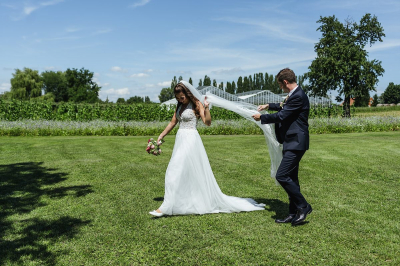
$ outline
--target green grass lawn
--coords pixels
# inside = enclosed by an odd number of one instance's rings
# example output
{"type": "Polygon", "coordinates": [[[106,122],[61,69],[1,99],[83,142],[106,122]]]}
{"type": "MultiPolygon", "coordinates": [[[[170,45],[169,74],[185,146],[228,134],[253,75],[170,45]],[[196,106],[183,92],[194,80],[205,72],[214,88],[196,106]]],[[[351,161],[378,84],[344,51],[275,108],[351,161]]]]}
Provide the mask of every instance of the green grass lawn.
{"type": "Polygon", "coordinates": [[[305,225],[294,227],[275,223],[274,219],[285,216],[288,208],[286,193],[269,176],[269,157],[263,136],[202,136],[217,181],[225,194],[243,197],[251,197],[266,204],[266,210],[246,213],[196,215],[153,218],[147,213],[160,206],[164,192],[164,174],[174,145],[174,136],[168,136],[163,146],[164,155],[156,157],[145,153],[147,137],[0,137],[0,265],[241,265],[399,265],[400,235],[399,179],[400,171],[400,131],[393,132],[311,135],[311,148],[303,157],[299,174],[303,193],[314,209],[305,225]]]}

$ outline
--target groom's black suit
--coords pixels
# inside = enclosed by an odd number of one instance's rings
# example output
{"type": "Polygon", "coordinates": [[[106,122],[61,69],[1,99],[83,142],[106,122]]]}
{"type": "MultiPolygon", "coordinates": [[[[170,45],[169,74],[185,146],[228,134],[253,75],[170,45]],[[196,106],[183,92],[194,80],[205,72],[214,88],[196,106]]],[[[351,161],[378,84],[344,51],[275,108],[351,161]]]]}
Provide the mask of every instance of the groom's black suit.
{"type": "Polygon", "coordinates": [[[306,150],[309,150],[309,133],[308,129],[309,101],[307,96],[299,85],[281,107],[279,103],[269,103],[269,110],[278,111],[277,113],[260,115],[261,124],[275,123],[275,129],[276,137],[279,143],[283,144],[283,158],[276,174],[276,180],[280,183],[287,193],[289,197],[289,214],[296,214],[296,210],[300,208],[305,208],[308,204],[300,191],[300,187],[298,179],[298,175],[299,163],[306,150]]]}

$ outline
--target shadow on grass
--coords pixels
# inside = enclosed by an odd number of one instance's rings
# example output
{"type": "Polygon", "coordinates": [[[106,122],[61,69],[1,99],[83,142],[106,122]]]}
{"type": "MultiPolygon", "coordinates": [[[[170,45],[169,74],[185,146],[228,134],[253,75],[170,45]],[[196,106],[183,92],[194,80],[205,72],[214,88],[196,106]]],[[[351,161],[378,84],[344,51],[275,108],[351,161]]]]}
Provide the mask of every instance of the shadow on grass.
{"type": "Polygon", "coordinates": [[[51,198],[60,198],[68,195],[71,196],[80,197],[92,192],[91,185],[52,188],[48,186],[57,184],[66,180],[66,173],[59,173],[54,169],[46,168],[41,165],[44,163],[32,162],[4,165],[0,165],[0,265],[14,262],[17,263],[23,263],[29,261],[33,261],[42,265],[53,265],[57,264],[57,255],[63,255],[52,253],[49,249],[53,244],[61,242],[72,237],[78,233],[80,227],[88,224],[91,222],[68,216],[65,216],[54,219],[37,218],[21,219],[12,222],[9,218],[14,215],[20,215],[29,213],[36,209],[45,205],[41,199],[42,196],[47,196],[51,198]]]}
{"type": "Polygon", "coordinates": [[[288,214],[289,208],[289,204],[281,201],[282,200],[276,199],[268,199],[260,198],[254,200],[258,202],[258,203],[262,203],[266,204],[265,209],[269,211],[275,212],[275,215],[274,215],[270,218],[275,219],[282,218],[287,216],[288,214]]]}

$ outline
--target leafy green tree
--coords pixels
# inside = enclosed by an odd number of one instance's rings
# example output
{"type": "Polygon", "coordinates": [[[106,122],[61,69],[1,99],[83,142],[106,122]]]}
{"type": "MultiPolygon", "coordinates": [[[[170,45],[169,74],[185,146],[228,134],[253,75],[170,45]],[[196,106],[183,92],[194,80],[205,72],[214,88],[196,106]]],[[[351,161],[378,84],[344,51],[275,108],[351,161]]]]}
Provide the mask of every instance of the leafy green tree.
{"type": "Polygon", "coordinates": [[[18,69],[17,68],[13,74],[13,78],[11,78],[11,88],[12,98],[22,100],[28,100],[32,98],[38,97],[42,95],[42,90],[43,82],[37,70],[33,70],[29,68],[25,68],[22,70],[18,69]]]}
{"type": "Polygon", "coordinates": [[[188,82],[192,85],[193,85],[193,82],[191,77],[190,77],[188,82]]]}
{"type": "Polygon", "coordinates": [[[249,84],[249,80],[247,76],[246,75],[243,79],[243,83],[242,88],[243,92],[246,92],[250,90],[249,84]]]}
{"type": "Polygon", "coordinates": [[[183,77],[181,76],[179,76],[178,81],[179,82],[183,80],[183,77]]]}
{"type": "Polygon", "coordinates": [[[218,86],[219,89],[223,90],[224,86],[223,88],[223,82],[221,82],[218,86]]]}
{"type": "Polygon", "coordinates": [[[205,75],[203,83],[203,86],[211,86],[211,78],[206,75],[205,75]]]}
{"type": "Polygon", "coordinates": [[[68,89],[68,100],[74,102],[82,102],[93,103],[98,102],[98,95],[101,88],[93,81],[93,77],[94,73],[86,69],[82,68],[80,70],[72,68],[74,69],[68,69],[65,71],[65,75],[67,83],[68,89]]]}
{"type": "Polygon", "coordinates": [[[125,104],[126,102],[124,98],[118,98],[116,102],[118,104],[125,104]]]}
{"type": "Polygon", "coordinates": [[[203,86],[203,83],[201,78],[199,81],[199,86],[203,86]]]}
{"type": "Polygon", "coordinates": [[[236,84],[233,80],[232,85],[232,90],[231,88],[232,92],[232,93],[236,93],[236,84]]]}
{"type": "Polygon", "coordinates": [[[237,85],[236,93],[242,93],[244,91],[243,88],[243,79],[240,75],[238,79],[236,86],[237,85]]]}
{"type": "Polygon", "coordinates": [[[131,97],[125,102],[129,104],[138,103],[144,103],[144,98],[139,96],[132,96],[134,97],[131,97]]]}
{"type": "Polygon", "coordinates": [[[385,90],[383,94],[381,96],[383,103],[385,103],[389,104],[394,103],[396,104],[400,102],[400,85],[396,85],[392,82],[390,82],[388,86],[385,90]]]}
{"type": "Polygon", "coordinates": [[[226,85],[226,90],[225,91],[231,94],[234,94],[234,91],[232,90],[232,86],[231,82],[227,82],[226,85]]]}
{"type": "Polygon", "coordinates": [[[54,97],[54,101],[56,102],[60,102],[62,101],[67,102],[68,100],[68,90],[66,78],[65,73],[61,71],[56,72],[52,71],[46,71],[41,73],[41,75],[43,83],[43,87],[45,94],[52,93],[54,97]]]}
{"type": "Polygon", "coordinates": [[[161,91],[159,96],[158,96],[160,103],[162,103],[169,100],[174,98],[174,93],[172,88],[163,88],[161,91]]]}
{"type": "Polygon", "coordinates": [[[368,61],[368,52],[363,48],[369,43],[371,47],[376,41],[381,41],[384,36],[383,29],[377,19],[377,17],[367,14],[362,17],[359,24],[347,20],[345,24],[338,21],[335,16],[325,17],[321,17],[317,22],[322,24],[318,29],[322,33],[322,37],[315,46],[315,50],[317,57],[312,63],[306,76],[309,80],[310,90],[314,95],[322,96],[326,96],[329,90],[338,90],[339,96],[344,95],[344,101],[343,108],[345,117],[350,117],[350,98],[356,98],[366,94],[373,89],[378,80],[378,76],[381,76],[384,72],[380,61],[374,60],[368,61]]]}
{"type": "Polygon", "coordinates": [[[217,87],[217,83],[216,79],[213,79],[213,86],[216,87],[217,87]]]}
{"type": "Polygon", "coordinates": [[[364,94],[359,96],[355,98],[354,105],[356,107],[368,107],[369,102],[371,97],[370,96],[369,92],[366,94],[364,94]]]}
{"type": "Polygon", "coordinates": [[[175,75],[171,82],[171,87],[170,87],[173,91],[178,82],[176,78],[176,77],[175,75]]]}
{"type": "Polygon", "coordinates": [[[144,102],[147,103],[151,103],[151,101],[149,97],[150,96],[145,96],[144,102]]]}
{"type": "Polygon", "coordinates": [[[379,98],[378,98],[377,94],[374,94],[373,98],[372,107],[376,107],[379,102],[379,98]]]}

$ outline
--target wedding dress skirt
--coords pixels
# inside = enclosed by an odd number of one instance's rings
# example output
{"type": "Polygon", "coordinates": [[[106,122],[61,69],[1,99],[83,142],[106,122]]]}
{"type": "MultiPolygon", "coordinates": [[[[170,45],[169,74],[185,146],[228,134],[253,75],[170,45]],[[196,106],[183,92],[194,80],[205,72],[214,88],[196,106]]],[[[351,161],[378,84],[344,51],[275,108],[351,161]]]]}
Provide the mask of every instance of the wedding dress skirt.
{"type": "Polygon", "coordinates": [[[222,193],[216,181],[204,147],[201,138],[196,129],[184,129],[180,128],[176,135],[176,139],[171,159],[168,166],[165,177],[165,190],[164,201],[159,209],[163,214],[172,215],[200,214],[225,212],[224,213],[248,211],[264,210],[265,204],[257,204],[254,200],[229,196],[222,193]]]}

